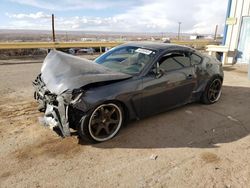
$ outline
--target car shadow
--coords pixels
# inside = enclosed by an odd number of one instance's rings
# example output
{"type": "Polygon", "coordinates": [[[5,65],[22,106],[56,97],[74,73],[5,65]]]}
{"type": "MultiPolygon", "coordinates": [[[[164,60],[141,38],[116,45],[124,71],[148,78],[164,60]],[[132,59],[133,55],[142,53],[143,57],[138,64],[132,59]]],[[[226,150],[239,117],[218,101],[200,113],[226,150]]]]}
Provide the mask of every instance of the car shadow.
{"type": "MultiPolygon", "coordinates": [[[[134,148],[138,149],[151,148],[176,148],[180,147],[203,148],[210,148],[219,147],[219,144],[224,143],[229,143],[240,139],[250,134],[250,87],[239,87],[223,86],[223,92],[220,100],[216,103],[212,105],[205,105],[197,103],[188,105],[138,121],[132,122],[125,126],[115,138],[107,142],[91,145],[95,147],[104,149],[109,148],[134,148]]],[[[80,140],[79,140],[79,144],[87,144],[80,140]]]]}

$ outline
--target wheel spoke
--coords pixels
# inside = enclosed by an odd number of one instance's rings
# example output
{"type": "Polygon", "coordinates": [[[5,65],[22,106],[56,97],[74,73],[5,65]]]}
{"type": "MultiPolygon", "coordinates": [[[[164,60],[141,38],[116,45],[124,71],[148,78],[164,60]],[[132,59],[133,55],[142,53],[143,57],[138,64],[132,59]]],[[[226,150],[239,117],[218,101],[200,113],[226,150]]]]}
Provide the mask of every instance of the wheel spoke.
{"type": "Polygon", "coordinates": [[[216,95],[220,93],[220,91],[218,90],[214,92],[216,95]]]}
{"type": "Polygon", "coordinates": [[[209,100],[212,101],[212,96],[213,98],[212,94],[213,93],[209,94],[209,100]]]}
{"type": "Polygon", "coordinates": [[[212,100],[215,100],[216,98],[214,91],[212,94],[212,100]]]}
{"type": "Polygon", "coordinates": [[[212,94],[215,90],[211,88],[211,89],[209,90],[212,94]]]}
{"type": "Polygon", "coordinates": [[[112,115],[116,110],[114,107],[111,112],[112,115]]]}
{"type": "Polygon", "coordinates": [[[217,90],[220,85],[220,83],[218,82],[215,83],[215,87],[217,90]]]}
{"type": "Polygon", "coordinates": [[[212,87],[213,89],[217,87],[217,82],[214,82],[212,85],[212,87]]]}
{"type": "Polygon", "coordinates": [[[109,136],[110,132],[109,125],[106,125],[104,129],[109,136]]]}
{"type": "Polygon", "coordinates": [[[91,124],[93,125],[98,124],[102,121],[98,118],[94,119],[92,119],[91,124]]]}
{"type": "Polygon", "coordinates": [[[115,113],[116,109],[114,108],[112,108],[107,114],[108,117],[111,118],[111,116],[115,113]]]}
{"type": "Polygon", "coordinates": [[[116,119],[110,119],[109,124],[116,124],[120,121],[118,119],[114,120],[116,119]]]}
{"type": "Polygon", "coordinates": [[[208,92],[208,98],[210,98],[212,94],[212,91],[210,89],[208,92]]]}
{"type": "Polygon", "coordinates": [[[103,128],[104,127],[99,125],[96,130],[95,132],[95,136],[99,136],[100,133],[103,128]]]}
{"type": "Polygon", "coordinates": [[[100,110],[101,115],[100,113],[101,117],[104,117],[105,111],[104,107],[101,107],[100,110]]]}

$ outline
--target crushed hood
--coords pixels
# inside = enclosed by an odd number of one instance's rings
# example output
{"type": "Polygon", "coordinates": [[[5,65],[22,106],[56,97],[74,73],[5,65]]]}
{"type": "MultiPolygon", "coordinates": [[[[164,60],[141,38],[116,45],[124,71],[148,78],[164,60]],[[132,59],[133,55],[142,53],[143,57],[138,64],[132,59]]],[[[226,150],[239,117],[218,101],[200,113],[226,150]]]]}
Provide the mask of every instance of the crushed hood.
{"type": "Polygon", "coordinates": [[[76,89],[84,86],[88,84],[105,81],[117,80],[124,79],[131,77],[131,75],[126,74],[114,71],[101,65],[94,62],[86,59],[73,56],[56,50],[52,50],[46,57],[43,63],[41,70],[41,77],[46,86],[50,92],[58,95],[63,93],[64,91],[76,89]]]}

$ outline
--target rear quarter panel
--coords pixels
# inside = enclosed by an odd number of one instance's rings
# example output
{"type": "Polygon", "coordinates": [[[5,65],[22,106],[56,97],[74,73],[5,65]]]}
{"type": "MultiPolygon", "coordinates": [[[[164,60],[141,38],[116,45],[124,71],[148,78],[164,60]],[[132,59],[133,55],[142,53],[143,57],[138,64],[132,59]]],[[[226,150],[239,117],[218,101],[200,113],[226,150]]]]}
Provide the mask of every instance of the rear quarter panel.
{"type": "Polygon", "coordinates": [[[198,55],[202,57],[202,61],[200,64],[196,65],[194,65],[194,71],[196,75],[197,81],[197,85],[193,92],[193,93],[192,101],[196,101],[201,99],[200,98],[206,87],[209,81],[210,80],[214,77],[216,76],[220,76],[222,79],[222,81],[224,76],[223,72],[222,63],[210,56],[197,52],[197,56],[198,55]]]}

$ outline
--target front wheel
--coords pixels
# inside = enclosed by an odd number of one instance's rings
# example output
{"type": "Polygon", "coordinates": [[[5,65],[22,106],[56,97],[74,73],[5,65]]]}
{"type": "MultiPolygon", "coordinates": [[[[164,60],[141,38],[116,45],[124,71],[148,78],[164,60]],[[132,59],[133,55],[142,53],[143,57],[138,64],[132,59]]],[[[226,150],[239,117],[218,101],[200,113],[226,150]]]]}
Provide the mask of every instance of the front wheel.
{"type": "Polygon", "coordinates": [[[123,111],[120,105],[113,103],[109,103],[105,104],[102,104],[95,108],[89,116],[82,120],[79,129],[79,135],[85,140],[93,142],[103,142],[113,138],[119,131],[121,127],[124,120],[124,118],[123,111]]]}
{"type": "Polygon", "coordinates": [[[201,101],[205,104],[212,104],[218,101],[221,95],[222,84],[222,80],[218,77],[215,78],[209,81],[205,90],[202,96],[202,97],[201,101]]]}

